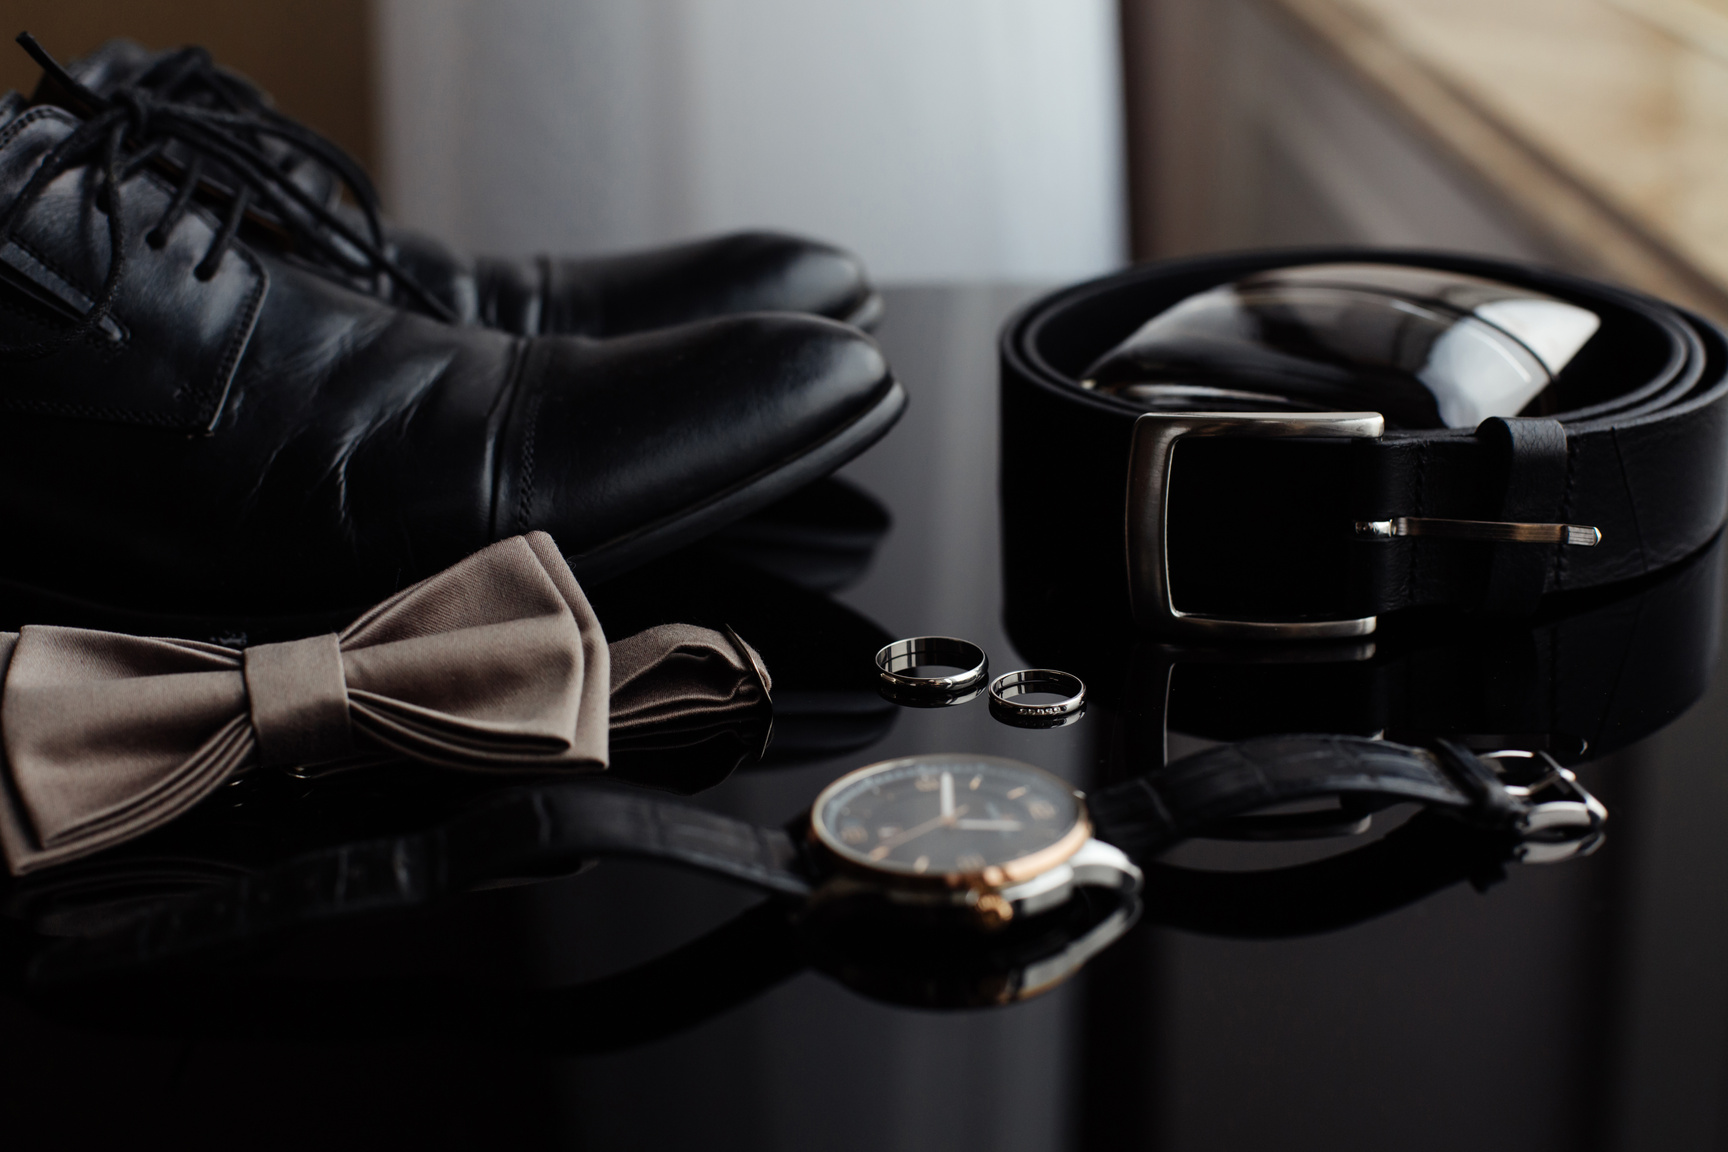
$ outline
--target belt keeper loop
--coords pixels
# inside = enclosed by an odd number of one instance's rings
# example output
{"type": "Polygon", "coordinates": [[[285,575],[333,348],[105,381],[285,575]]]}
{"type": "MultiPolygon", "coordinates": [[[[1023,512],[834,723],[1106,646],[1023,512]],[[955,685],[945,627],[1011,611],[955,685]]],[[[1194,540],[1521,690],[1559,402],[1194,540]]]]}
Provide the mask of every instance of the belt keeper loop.
{"type": "Polygon", "coordinates": [[[1454,741],[1436,738],[1433,751],[1440,766],[1446,775],[1472,803],[1466,818],[1472,823],[1493,828],[1512,827],[1524,813],[1524,806],[1507,791],[1498,774],[1467,748],[1454,741]]]}
{"type": "MultiPolygon", "coordinates": [[[[1478,426],[1475,436],[1497,455],[1503,482],[1497,520],[1513,522],[1554,522],[1563,520],[1567,473],[1567,435],[1562,423],[1548,418],[1490,417],[1478,426]]],[[[1534,614],[1543,593],[1556,546],[1500,543],[1492,546],[1489,574],[1479,610],[1489,615],[1522,617],[1534,614]]]]}

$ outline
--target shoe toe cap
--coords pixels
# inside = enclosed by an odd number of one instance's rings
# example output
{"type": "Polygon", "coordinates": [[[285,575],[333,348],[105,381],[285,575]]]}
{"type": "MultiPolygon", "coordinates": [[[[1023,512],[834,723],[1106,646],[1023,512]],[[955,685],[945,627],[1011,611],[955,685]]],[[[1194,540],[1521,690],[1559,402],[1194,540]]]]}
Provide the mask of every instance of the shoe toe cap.
{"type": "Polygon", "coordinates": [[[860,260],[849,252],[824,243],[775,232],[741,232],[650,252],[578,261],[554,261],[548,269],[545,330],[611,336],[640,332],[720,316],[762,311],[796,312],[867,326],[880,315],[881,301],[860,260]]]}
{"type": "Polygon", "coordinates": [[[501,523],[503,532],[545,527],[587,575],[622,567],[712,530],[836,468],[880,436],[898,415],[905,398],[875,343],[854,329],[822,319],[793,315],[752,315],[719,319],[640,336],[598,341],[557,338],[534,342],[525,368],[524,433],[516,439],[513,495],[515,524],[501,523]]]}
{"type": "Polygon", "coordinates": [[[783,310],[804,312],[852,323],[873,319],[880,310],[879,298],[860,259],[848,251],[824,243],[778,233],[754,232],[725,237],[717,243],[717,253],[737,270],[728,310],[783,310]]]}

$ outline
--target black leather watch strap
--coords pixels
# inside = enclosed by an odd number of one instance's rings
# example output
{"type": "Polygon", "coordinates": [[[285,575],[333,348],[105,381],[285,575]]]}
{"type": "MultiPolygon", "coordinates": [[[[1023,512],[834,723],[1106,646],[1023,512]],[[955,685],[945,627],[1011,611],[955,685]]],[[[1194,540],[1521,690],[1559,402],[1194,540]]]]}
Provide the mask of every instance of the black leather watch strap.
{"type": "Polygon", "coordinates": [[[1278,805],[1318,799],[1351,797],[1382,802],[1409,801],[1452,812],[1478,825],[1510,829],[1526,809],[1500,785],[1493,769],[1460,748],[1434,752],[1361,737],[1315,735],[1266,737],[1212,748],[1124,782],[1093,792],[1087,800],[1098,837],[1139,858],[1149,857],[1218,822],[1278,805]]]}
{"type": "Polygon", "coordinates": [[[1580,304],[1599,314],[1603,327],[1560,377],[1577,408],[1488,422],[1482,428],[1390,429],[1377,438],[1191,438],[1178,449],[1168,484],[1168,582],[1177,609],[1231,619],[1358,619],[1418,606],[1444,606],[1511,614],[1528,612],[1542,593],[1598,587],[1651,573],[1696,552],[1718,531],[1728,510],[1728,341],[1710,322],[1638,294],[1528,266],[1453,254],[1316,248],[1161,262],[1066,290],[1032,304],[1005,328],[1002,339],[1003,485],[1008,556],[1037,549],[1111,574],[1119,612],[1128,596],[1122,551],[1131,438],[1142,408],[1080,386],[1089,365],[1152,316],[1191,295],[1269,268],[1336,261],[1415,264],[1508,282],[1580,304]],[[1499,544],[1430,536],[1358,537],[1354,525],[1408,517],[1497,522],[1515,516],[1592,526],[1602,532],[1599,545],[1499,544]],[[1035,538],[1015,539],[1015,522],[1037,526],[1035,538]]]}
{"type": "Polygon", "coordinates": [[[426,834],[428,851],[441,859],[448,881],[464,887],[508,875],[557,874],[571,870],[579,862],[601,856],[631,856],[661,860],[720,875],[779,894],[802,897],[811,890],[797,846],[786,831],[752,824],[652,793],[598,782],[569,785],[550,785],[513,791],[485,804],[439,830],[426,834]]]}

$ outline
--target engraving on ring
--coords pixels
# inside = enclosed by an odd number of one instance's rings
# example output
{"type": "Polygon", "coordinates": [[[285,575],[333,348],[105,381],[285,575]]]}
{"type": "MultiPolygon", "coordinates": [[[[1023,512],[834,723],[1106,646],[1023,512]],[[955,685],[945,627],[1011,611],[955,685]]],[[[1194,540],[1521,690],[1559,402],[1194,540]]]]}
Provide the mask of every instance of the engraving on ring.
{"type": "Polygon", "coordinates": [[[990,684],[990,710],[996,718],[1012,725],[1036,727],[1061,727],[1078,720],[1085,710],[1085,685],[1079,678],[1069,673],[1051,669],[1030,669],[1006,673],[990,684]],[[1029,703],[1017,698],[1032,693],[1052,693],[1064,698],[1050,703],[1029,703]]]}

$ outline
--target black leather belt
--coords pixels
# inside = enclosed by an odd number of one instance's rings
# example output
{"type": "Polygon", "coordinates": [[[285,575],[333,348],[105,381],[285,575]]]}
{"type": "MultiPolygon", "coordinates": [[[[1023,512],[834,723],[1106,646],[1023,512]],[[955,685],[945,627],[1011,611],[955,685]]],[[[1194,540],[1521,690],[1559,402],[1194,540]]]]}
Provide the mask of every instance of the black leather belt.
{"type": "Polygon", "coordinates": [[[1409,608],[1440,607],[1527,616],[1544,594],[1603,586],[1649,574],[1688,557],[1709,541],[1728,514],[1728,339],[1710,322],[1644,296],[1559,273],[1495,260],[1425,252],[1325,249],[1264,252],[1159,263],[1070,288],[1033,303],[1009,323],[1002,336],[1002,491],[1011,516],[1037,537],[1006,546],[1046,549],[1115,578],[1103,592],[1145,632],[1167,638],[1360,636],[1373,631],[1380,616],[1409,608]],[[1390,430],[1376,413],[1299,411],[1209,415],[1157,412],[1079,386],[1080,373],[1149,318],[1198,292],[1273,267],[1340,262],[1418,265],[1498,280],[1580,304],[1602,317],[1601,329],[1565,372],[1588,406],[1552,415],[1488,420],[1480,429],[1390,430]],[[1520,524],[1593,526],[1601,536],[1595,547],[1571,547],[1549,534],[1521,541],[1520,524]],[[1475,529],[1478,539],[1419,534],[1422,523],[1462,521],[1501,526],[1475,529]]]}

